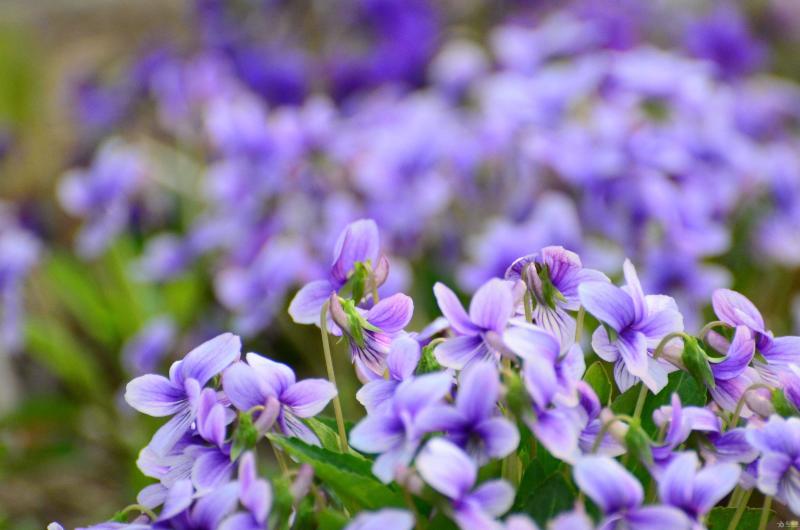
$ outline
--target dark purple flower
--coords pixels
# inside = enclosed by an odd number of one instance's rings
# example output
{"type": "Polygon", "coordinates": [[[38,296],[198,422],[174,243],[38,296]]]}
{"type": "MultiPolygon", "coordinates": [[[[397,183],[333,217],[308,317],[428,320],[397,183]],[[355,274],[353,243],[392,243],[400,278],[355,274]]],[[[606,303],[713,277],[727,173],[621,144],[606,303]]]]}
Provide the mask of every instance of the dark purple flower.
{"type": "Polygon", "coordinates": [[[605,456],[585,456],[577,462],[573,470],[573,476],[578,486],[602,511],[604,518],[600,525],[603,528],[614,528],[617,523],[623,523],[628,530],[690,530],[693,524],[681,510],[668,506],[643,506],[644,494],[642,487],[635,477],[616,461],[605,456]]]}
{"type": "Polygon", "coordinates": [[[147,415],[159,417],[172,416],[170,420],[157,431],[149,445],[156,454],[163,455],[169,451],[186,431],[195,419],[202,388],[215,376],[240,358],[241,343],[240,338],[228,332],[204,343],[188,353],[184,359],[173,363],[169,372],[169,379],[159,375],[149,374],[138,377],[127,384],[125,398],[133,408],[147,415]]]}
{"type": "Polygon", "coordinates": [[[254,353],[247,353],[247,363],[237,362],[228,367],[223,374],[222,383],[224,392],[232,404],[240,411],[247,412],[259,407],[267,408],[270,398],[277,399],[280,406],[277,417],[277,425],[284,434],[297,437],[310,444],[319,445],[319,441],[313,431],[302,422],[301,418],[313,417],[324,409],[337,392],[335,387],[328,381],[323,379],[308,379],[297,382],[293,370],[284,364],[275,362],[254,353]]]}
{"type": "Polygon", "coordinates": [[[455,335],[436,347],[434,354],[441,365],[449,368],[462,369],[470,363],[490,359],[498,362],[500,353],[497,349],[506,326],[514,311],[514,295],[511,282],[495,279],[491,279],[480,288],[473,297],[467,314],[454,292],[441,283],[435,284],[434,291],[439,307],[449,324],[455,335]]]}
{"type": "Polygon", "coordinates": [[[644,295],[635,269],[627,259],[624,265],[626,288],[622,289],[606,282],[587,282],[579,286],[580,299],[584,307],[603,324],[595,330],[592,339],[593,350],[604,360],[615,363],[615,379],[621,391],[627,390],[639,378],[652,391],[657,393],[666,385],[668,372],[675,368],[660,359],[654,360],[650,354],[667,334],[683,330],[683,319],[673,299],[664,295],[644,295]]]}
{"type": "Polygon", "coordinates": [[[495,518],[501,516],[512,506],[514,491],[510,484],[502,480],[492,480],[475,487],[478,468],[475,462],[465,453],[455,445],[441,438],[434,438],[425,446],[416,460],[416,466],[423,479],[434,489],[451,500],[452,517],[462,530],[500,528],[495,518]]]}

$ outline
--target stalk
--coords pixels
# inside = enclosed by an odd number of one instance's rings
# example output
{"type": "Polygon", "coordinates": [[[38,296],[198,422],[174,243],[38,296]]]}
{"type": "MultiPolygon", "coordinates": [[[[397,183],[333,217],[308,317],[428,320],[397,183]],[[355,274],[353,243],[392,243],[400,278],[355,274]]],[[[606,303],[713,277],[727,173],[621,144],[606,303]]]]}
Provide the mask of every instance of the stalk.
{"type": "Polygon", "coordinates": [[[772,500],[772,496],[766,496],[764,500],[760,521],[759,526],[759,530],[766,530],[770,512],[772,500]]]}
{"type": "Polygon", "coordinates": [[[728,526],[728,530],[736,530],[738,526],[740,520],[747,505],[749,499],[752,493],[752,489],[747,491],[741,499],[733,518],[728,526]]]}
{"type": "Polygon", "coordinates": [[[349,452],[349,448],[348,444],[341,404],[338,393],[338,387],[336,382],[327,327],[327,314],[329,301],[325,301],[321,311],[320,323],[321,335],[326,366],[329,381],[337,388],[337,393],[333,400],[334,410],[340,441],[340,448],[343,453],[349,452]]]}
{"type": "Polygon", "coordinates": [[[648,389],[646,385],[642,381],[640,391],[634,411],[633,416],[636,420],[640,419],[641,415],[647,395],[648,389]]]}

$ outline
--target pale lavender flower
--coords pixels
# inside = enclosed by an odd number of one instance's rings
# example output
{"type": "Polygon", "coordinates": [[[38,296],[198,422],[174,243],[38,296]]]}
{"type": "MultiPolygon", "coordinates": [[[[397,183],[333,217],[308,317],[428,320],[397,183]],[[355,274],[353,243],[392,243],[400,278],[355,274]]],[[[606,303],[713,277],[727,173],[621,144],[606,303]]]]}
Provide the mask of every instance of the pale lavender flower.
{"type": "Polygon", "coordinates": [[[404,380],[398,387],[389,405],[362,419],[353,429],[350,434],[350,444],[356,449],[367,453],[380,454],[372,466],[373,473],[384,482],[389,483],[401,468],[409,465],[425,434],[442,430],[447,426],[446,415],[449,407],[441,401],[449,393],[452,385],[452,379],[449,374],[440,372],[428,374],[404,380]]]}
{"type": "Polygon", "coordinates": [[[579,286],[580,299],[585,309],[603,323],[593,334],[592,345],[596,353],[604,360],[615,363],[615,379],[621,391],[631,388],[638,377],[652,391],[657,393],[666,385],[668,372],[675,368],[661,359],[653,360],[651,353],[668,333],[683,331],[683,319],[673,299],[664,295],[644,295],[635,270],[630,261],[626,260],[624,266],[626,289],[621,289],[609,283],[599,282],[587,282],[579,286]]]}
{"type": "MultiPolygon", "coordinates": [[[[714,380],[714,386],[708,388],[709,394],[718,405],[728,412],[734,412],[740,400],[748,388],[761,381],[758,372],[748,366],[755,355],[755,341],[753,332],[746,325],[737,325],[732,340],[729,342],[716,333],[709,334],[709,340],[716,349],[720,350],[725,348],[725,356],[718,362],[709,363],[714,380]]],[[[745,407],[741,412],[743,417],[748,417],[751,413],[750,409],[745,407]]]]}
{"type": "Polygon", "coordinates": [[[766,495],[774,496],[778,500],[789,507],[794,514],[800,514],[800,419],[796,418],[785,419],[778,416],[772,416],[766,424],[761,427],[748,428],[746,433],[747,441],[761,453],[757,465],[757,485],[759,490],[766,495]]]}
{"type": "Polygon", "coordinates": [[[731,492],[738,482],[742,470],[738,465],[730,463],[710,464],[698,470],[700,463],[697,456],[694,452],[685,452],[677,454],[658,481],[660,499],[663,503],[680,509],[698,525],[701,525],[704,518],[718,502],[731,492]]]}
{"type": "Polygon", "coordinates": [[[603,281],[608,282],[608,278],[600,271],[584,268],[578,255],[559,246],[547,246],[538,253],[519,258],[506,271],[505,278],[509,280],[520,280],[524,281],[533,298],[532,316],[535,323],[559,337],[562,346],[566,347],[574,342],[576,331],[576,321],[567,311],[578,311],[581,305],[578,293],[578,286],[582,283],[590,281],[603,281]]]}
{"type": "Polygon", "coordinates": [[[634,476],[615,460],[602,456],[585,456],[577,462],[573,469],[573,475],[578,486],[601,509],[604,518],[600,525],[603,528],[615,528],[617,524],[624,524],[628,530],[690,530],[693,524],[683,512],[673,507],[657,505],[643,507],[644,493],[641,485],[634,476]]]}
{"type": "Polygon", "coordinates": [[[127,341],[122,350],[122,358],[124,363],[131,372],[138,374],[148,373],[154,371],[170,350],[175,342],[177,330],[174,321],[168,316],[159,316],[152,319],[133,337],[127,341]]]}
{"type": "Polygon", "coordinates": [[[721,433],[721,420],[710,410],[706,408],[690,406],[684,407],[677,392],[671,395],[671,405],[661,407],[653,412],[653,419],[656,425],[665,430],[664,441],[652,447],[652,452],[656,467],[655,471],[659,471],[665,468],[675,457],[675,449],[685,442],[693,431],[699,431],[709,433],[721,433]]]}
{"type": "Polygon", "coordinates": [[[372,512],[360,512],[345,528],[345,530],[411,530],[414,526],[414,518],[408,511],[399,509],[388,508],[372,512]]]}
{"type": "Polygon", "coordinates": [[[312,430],[302,422],[302,418],[313,417],[324,409],[337,392],[332,383],[323,379],[307,379],[298,382],[292,369],[288,366],[263,357],[254,353],[248,353],[246,357],[247,362],[236,362],[226,369],[222,377],[222,384],[225,395],[238,410],[246,412],[258,407],[268,407],[268,401],[272,398],[276,399],[280,405],[277,417],[277,425],[284,434],[297,437],[309,444],[319,445],[319,440],[312,430]]]}
{"type": "Polygon", "coordinates": [[[772,340],[772,333],[767,329],[762,315],[752,302],[743,295],[730,289],[716,289],[712,295],[712,305],[715,313],[720,320],[733,327],[742,325],[748,327],[753,333],[756,339],[756,345],[759,349],[763,349],[769,345],[772,340]]]}
{"type": "Polygon", "coordinates": [[[265,480],[258,477],[257,472],[254,453],[249,451],[242,455],[240,460],[237,481],[239,502],[245,510],[236,512],[223,519],[217,530],[267,530],[267,521],[272,503],[273,496],[270,484],[265,480]]]}
{"type": "Polygon", "coordinates": [[[502,335],[514,310],[514,295],[511,282],[497,279],[492,279],[479,288],[473,297],[467,314],[454,292],[443,284],[437,283],[433,289],[440,309],[456,335],[446,340],[435,348],[434,353],[440,365],[450,368],[462,369],[470,363],[490,359],[498,362],[500,354],[498,347],[502,340],[502,335]]]}
{"type": "Polygon", "coordinates": [[[478,466],[469,456],[456,446],[442,438],[434,438],[425,446],[416,460],[416,467],[423,479],[434,489],[448,498],[451,503],[452,517],[462,530],[481,529],[503,529],[495,519],[503,514],[512,506],[514,491],[510,484],[502,480],[491,480],[476,487],[478,466]]]}
{"type": "Polygon", "coordinates": [[[173,417],[157,431],[148,446],[158,454],[163,455],[167,453],[187,430],[195,419],[202,388],[214,377],[239,358],[241,346],[239,337],[226,332],[204,343],[188,353],[184,359],[173,363],[169,372],[169,379],[159,375],[149,374],[138,377],[127,384],[125,399],[135,409],[145,414],[158,417],[171,416],[173,417]]]}

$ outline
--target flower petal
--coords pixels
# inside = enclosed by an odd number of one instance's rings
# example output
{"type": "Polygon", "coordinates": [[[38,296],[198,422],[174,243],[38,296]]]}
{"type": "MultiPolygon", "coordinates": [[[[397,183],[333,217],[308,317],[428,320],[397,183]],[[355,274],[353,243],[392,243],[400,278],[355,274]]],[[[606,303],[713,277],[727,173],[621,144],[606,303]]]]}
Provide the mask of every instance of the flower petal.
{"type": "Polygon", "coordinates": [[[749,327],[753,330],[759,332],[765,332],[765,326],[763,318],[761,314],[752,302],[743,295],[735,291],[728,289],[716,289],[712,295],[712,306],[717,316],[723,321],[733,326],[744,325],[749,327]]]}
{"type": "Polygon", "coordinates": [[[504,480],[491,480],[482,484],[473,491],[469,496],[470,499],[476,501],[481,507],[483,511],[495,517],[498,517],[506,513],[512,506],[515,492],[512,486],[504,480]]]}
{"type": "Polygon", "coordinates": [[[461,500],[472,488],[477,477],[477,470],[474,462],[459,448],[453,444],[441,438],[433,438],[422,450],[416,460],[416,467],[425,482],[442,494],[454,500],[461,500]]]}
{"type": "Polygon", "coordinates": [[[480,287],[473,297],[469,309],[470,320],[481,328],[502,333],[509,319],[514,311],[514,299],[511,286],[508,281],[493,278],[480,287]]]}
{"type": "Polygon", "coordinates": [[[294,384],[289,387],[280,397],[281,402],[288,406],[296,416],[303,418],[308,418],[314,416],[323,410],[331,400],[337,393],[336,387],[329,381],[324,379],[307,379],[294,384]]]}
{"type": "Polygon", "coordinates": [[[413,338],[407,335],[403,335],[396,338],[392,341],[386,362],[390,377],[396,380],[401,381],[412,376],[419,362],[421,355],[421,351],[420,344],[413,338]]]}
{"type": "Polygon", "coordinates": [[[609,325],[618,332],[634,322],[635,314],[634,304],[630,295],[612,284],[604,282],[587,282],[580,285],[578,290],[581,303],[587,311],[601,321],[609,325]]]}
{"type": "Polygon", "coordinates": [[[438,282],[433,287],[435,297],[440,310],[449,323],[452,329],[457,333],[464,335],[471,335],[477,333],[479,329],[470,319],[454,292],[442,283],[438,282]]]}
{"type": "Polygon", "coordinates": [[[320,280],[311,282],[305,285],[296,293],[289,306],[288,312],[295,323],[302,324],[315,324],[319,325],[323,305],[328,299],[332,292],[336,290],[330,282],[326,280],[320,280]]]}
{"type": "Polygon", "coordinates": [[[243,362],[238,362],[227,368],[223,374],[222,381],[223,391],[232,404],[240,411],[247,411],[257,406],[263,406],[269,393],[265,383],[260,379],[254,368],[243,362]]]}
{"type": "Polygon", "coordinates": [[[710,512],[712,508],[735,488],[741,475],[741,470],[740,466],[732,463],[724,463],[707,466],[697,473],[694,483],[693,504],[699,514],[705,514],[710,512]]]}
{"type": "Polygon", "coordinates": [[[366,319],[367,321],[381,330],[389,334],[396,333],[402,330],[407,326],[411,319],[413,314],[413,300],[408,296],[400,292],[380,301],[367,312],[366,319]]]}
{"type": "Polygon", "coordinates": [[[560,353],[560,343],[553,333],[531,324],[516,322],[506,330],[503,335],[503,341],[508,347],[513,352],[521,358],[526,359],[532,356],[536,356],[547,360],[554,364],[560,353]]]}
{"type": "Polygon", "coordinates": [[[202,344],[187,354],[181,365],[181,369],[184,379],[192,378],[196,380],[203,386],[213,377],[221,372],[228,366],[239,359],[241,350],[241,341],[239,337],[230,333],[224,333],[202,344]]]}
{"type": "Polygon", "coordinates": [[[348,280],[348,275],[353,269],[356,262],[365,262],[370,261],[373,265],[377,265],[377,260],[380,249],[378,225],[372,219],[361,219],[348,224],[338,238],[334,250],[334,257],[331,269],[331,275],[339,282],[343,284],[348,280]]]}
{"type": "Polygon", "coordinates": [[[578,486],[588,496],[608,515],[626,509],[632,509],[640,506],[643,500],[643,491],[640,483],[618,462],[608,457],[600,456],[585,456],[576,463],[573,469],[573,475],[578,486]]]}
{"type": "Polygon", "coordinates": [[[175,386],[166,378],[160,375],[148,374],[136,378],[129,382],[126,387],[125,399],[134,409],[151,416],[160,417],[174,414],[186,406],[186,395],[184,389],[175,386]]]}
{"type": "Polygon", "coordinates": [[[260,355],[253,353],[247,353],[247,363],[256,373],[259,379],[266,384],[265,390],[271,390],[274,395],[278,396],[297,381],[293,370],[285,364],[273,361],[260,355]]]}
{"type": "Polygon", "coordinates": [[[397,446],[403,439],[404,432],[403,427],[399,420],[390,415],[371,415],[366,417],[353,427],[349,435],[349,442],[355,449],[367,453],[383,453],[397,446]]]}
{"type": "Polygon", "coordinates": [[[724,359],[718,363],[711,363],[711,370],[716,380],[728,380],[737,377],[746,369],[753,357],[755,352],[755,340],[750,329],[744,325],[736,326],[735,334],[724,359]]]}
{"type": "Polygon", "coordinates": [[[452,337],[437,345],[434,350],[434,355],[437,361],[444,367],[458,370],[462,369],[473,360],[480,360],[488,356],[489,351],[482,338],[478,335],[466,335],[464,336],[452,337]]]}
{"type": "Polygon", "coordinates": [[[461,373],[455,401],[456,406],[470,422],[478,422],[491,416],[495,409],[500,389],[500,384],[496,366],[489,362],[475,362],[461,373]]]}
{"type": "Polygon", "coordinates": [[[627,291],[633,303],[634,315],[635,321],[640,322],[645,316],[647,311],[647,307],[643,290],[634,266],[629,259],[625,259],[623,266],[623,273],[625,278],[627,291]]]}
{"type": "Polygon", "coordinates": [[[483,442],[485,451],[488,456],[492,458],[502,458],[506,456],[516,449],[519,444],[520,437],[516,425],[506,418],[497,416],[483,421],[475,427],[476,433],[480,436],[483,442]]]}

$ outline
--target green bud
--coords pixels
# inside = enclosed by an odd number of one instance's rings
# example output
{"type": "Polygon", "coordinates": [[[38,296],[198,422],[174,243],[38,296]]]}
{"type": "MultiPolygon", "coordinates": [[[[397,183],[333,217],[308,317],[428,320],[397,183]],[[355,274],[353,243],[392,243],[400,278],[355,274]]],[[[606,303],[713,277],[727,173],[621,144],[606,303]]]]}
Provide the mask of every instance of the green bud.
{"type": "Polygon", "coordinates": [[[344,289],[349,290],[351,297],[355,302],[360,302],[364,296],[368,283],[370,275],[370,267],[366,264],[362,262],[356,262],[352,273],[348,279],[344,289]]]}
{"type": "Polygon", "coordinates": [[[433,341],[422,348],[421,357],[416,370],[417,375],[440,371],[441,367],[436,359],[433,352],[440,342],[438,341],[433,341]]]}
{"type": "Polygon", "coordinates": [[[230,457],[233,462],[244,452],[256,446],[259,436],[258,429],[254,426],[252,415],[247,412],[240,412],[238,418],[238,423],[233,435],[233,440],[230,457]]]}
{"type": "Polygon", "coordinates": [[[565,301],[565,299],[561,292],[554,286],[550,278],[548,266],[542,266],[536,270],[541,282],[542,291],[542,295],[545,303],[548,307],[553,308],[556,306],[556,300],[565,301]]]}
{"type": "Polygon", "coordinates": [[[782,389],[777,388],[772,390],[771,401],[776,413],[785,418],[800,416],[800,412],[786,397],[782,389]]]}
{"type": "Polygon", "coordinates": [[[629,424],[624,440],[629,452],[635,457],[648,465],[652,465],[653,461],[651,446],[651,440],[637,420],[629,424]]]}
{"type": "Polygon", "coordinates": [[[689,373],[700,385],[704,385],[710,388],[715,388],[715,380],[709,364],[709,360],[706,353],[699,343],[696,338],[686,335],[683,337],[684,347],[681,357],[682,362],[689,373]]]}

